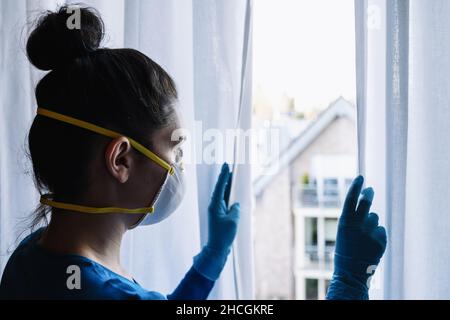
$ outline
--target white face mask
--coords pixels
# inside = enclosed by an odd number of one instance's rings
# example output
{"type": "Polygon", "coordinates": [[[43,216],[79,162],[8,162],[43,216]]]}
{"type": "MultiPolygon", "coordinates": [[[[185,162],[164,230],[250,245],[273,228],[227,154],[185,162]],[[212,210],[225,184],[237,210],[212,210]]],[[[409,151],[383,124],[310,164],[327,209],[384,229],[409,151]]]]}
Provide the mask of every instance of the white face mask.
{"type": "Polygon", "coordinates": [[[166,178],[154,200],[151,207],[155,208],[153,213],[148,213],[136,224],[132,227],[149,225],[158,223],[169,217],[180,205],[184,197],[186,190],[185,176],[181,165],[173,164],[174,172],[172,176],[168,172],[166,178]]]}

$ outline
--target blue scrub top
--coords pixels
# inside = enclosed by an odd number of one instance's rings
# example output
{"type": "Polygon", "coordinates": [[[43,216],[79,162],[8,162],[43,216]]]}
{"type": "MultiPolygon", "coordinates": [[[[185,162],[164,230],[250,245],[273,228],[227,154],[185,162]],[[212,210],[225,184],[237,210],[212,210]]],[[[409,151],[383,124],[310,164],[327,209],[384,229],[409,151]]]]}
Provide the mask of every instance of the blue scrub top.
{"type": "Polygon", "coordinates": [[[14,251],[7,264],[2,277],[0,287],[0,299],[115,299],[162,300],[168,299],[179,300],[197,300],[206,299],[213,287],[215,282],[203,276],[192,267],[185,276],[173,293],[166,296],[158,292],[146,290],[135,281],[134,282],[118,274],[98,263],[83,256],[72,254],[61,254],[46,250],[37,243],[45,228],[41,228],[24,239],[14,251]],[[74,272],[67,272],[70,266],[79,266],[79,271],[81,288],[77,289],[67,285],[68,279],[74,272]]]}

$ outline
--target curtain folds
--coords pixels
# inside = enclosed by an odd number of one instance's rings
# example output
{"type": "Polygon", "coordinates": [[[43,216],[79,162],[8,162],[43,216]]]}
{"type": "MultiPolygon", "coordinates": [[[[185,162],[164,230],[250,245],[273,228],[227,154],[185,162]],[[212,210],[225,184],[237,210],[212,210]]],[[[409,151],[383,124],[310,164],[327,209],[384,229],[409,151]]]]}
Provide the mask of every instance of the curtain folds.
{"type": "MultiPolygon", "coordinates": [[[[365,0],[367,8],[356,13],[357,28],[359,32],[365,28],[366,44],[358,38],[357,51],[367,44],[366,64],[358,62],[358,74],[366,74],[366,100],[358,104],[358,111],[365,116],[358,121],[365,129],[365,136],[358,144],[363,157],[367,184],[375,186],[375,208],[388,230],[389,243],[385,258],[372,287],[372,295],[377,298],[394,299],[449,299],[450,278],[446,264],[450,257],[449,240],[450,216],[448,210],[450,190],[447,186],[450,181],[448,159],[450,155],[449,140],[450,100],[450,38],[449,27],[450,2],[443,0],[365,0]]],[[[364,79],[359,76],[358,83],[364,83],[364,79]]]]}

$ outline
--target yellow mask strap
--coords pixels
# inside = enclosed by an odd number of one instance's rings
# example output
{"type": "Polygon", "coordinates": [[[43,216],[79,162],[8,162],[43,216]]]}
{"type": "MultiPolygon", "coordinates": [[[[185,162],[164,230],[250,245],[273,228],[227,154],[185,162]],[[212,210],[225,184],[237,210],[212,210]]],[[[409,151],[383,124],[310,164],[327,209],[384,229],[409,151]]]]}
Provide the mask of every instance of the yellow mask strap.
{"type": "Polygon", "coordinates": [[[115,207],[108,207],[100,208],[90,207],[72,204],[57,202],[49,199],[49,195],[42,195],[40,201],[42,204],[61,209],[85,213],[101,214],[108,213],[120,213],[137,214],[154,213],[154,207],[147,207],[134,209],[130,209],[115,207]]]}
{"type": "MultiPolygon", "coordinates": [[[[73,125],[114,139],[120,137],[126,137],[134,148],[168,171],[170,175],[174,175],[174,168],[169,164],[154,153],[133,139],[131,138],[111,130],[103,128],[93,124],[61,114],[48,110],[49,109],[37,108],[37,114],[73,125]]],[[[114,209],[112,208],[104,208],[107,209],[114,209]]]]}

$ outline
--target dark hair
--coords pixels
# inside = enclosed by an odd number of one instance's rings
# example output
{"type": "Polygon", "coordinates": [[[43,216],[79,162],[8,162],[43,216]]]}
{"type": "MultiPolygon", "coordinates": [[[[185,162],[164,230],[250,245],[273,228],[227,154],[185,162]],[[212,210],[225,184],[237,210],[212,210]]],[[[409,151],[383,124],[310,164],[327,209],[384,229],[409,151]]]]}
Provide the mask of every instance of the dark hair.
{"type": "MultiPolygon", "coordinates": [[[[69,6],[62,6],[55,12],[48,11],[39,18],[36,26],[28,38],[26,49],[29,60],[36,67],[42,70],[51,70],[37,85],[35,93],[38,107],[44,108],[105,127],[131,137],[151,148],[151,133],[170,124],[174,112],[174,103],[177,98],[177,90],[171,77],[156,63],[139,51],[131,49],[112,49],[100,47],[104,32],[104,23],[95,9],[79,6],[81,22],[79,29],[69,29],[67,22],[74,12],[68,12],[69,6]]],[[[38,115],[34,119],[29,133],[28,142],[36,184],[40,193],[53,193],[56,197],[77,194],[88,184],[87,169],[94,150],[98,150],[100,135],[38,115]]],[[[37,224],[42,218],[46,218],[47,209],[41,206],[37,211],[33,225],[37,224]]]]}

